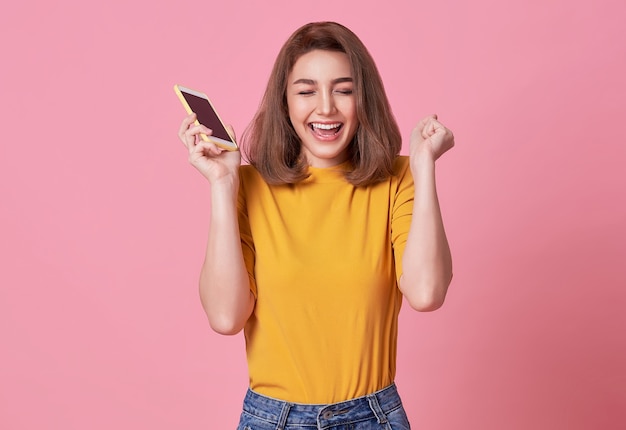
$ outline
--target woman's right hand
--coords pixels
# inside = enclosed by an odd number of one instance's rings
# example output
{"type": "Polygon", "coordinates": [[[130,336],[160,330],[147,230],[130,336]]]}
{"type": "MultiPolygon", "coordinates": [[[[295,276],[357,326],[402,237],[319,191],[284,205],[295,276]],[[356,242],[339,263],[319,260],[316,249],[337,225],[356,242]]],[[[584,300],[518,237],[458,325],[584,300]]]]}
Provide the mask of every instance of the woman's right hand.
{"type": "MultiPolygon", "coordinates": [[[[208,142],[201,139],[200,134],[204,134],[208,136],[212,135],[212,130],[202,125],[195,125],[196,114],[189,114],[182,122],[178,134],[179,137],[188,150],[189,154],[189,161],[203,176],[207,178],[212,185],[216,184],[223,180],[231,180],[238,176],[238,169],[241,163],[241,156],[240,151],[229,151],[221,148],[212,142],[208,142]]],[[[228,126],[230,134],[234,136],[232,128],[228,126]]]]}

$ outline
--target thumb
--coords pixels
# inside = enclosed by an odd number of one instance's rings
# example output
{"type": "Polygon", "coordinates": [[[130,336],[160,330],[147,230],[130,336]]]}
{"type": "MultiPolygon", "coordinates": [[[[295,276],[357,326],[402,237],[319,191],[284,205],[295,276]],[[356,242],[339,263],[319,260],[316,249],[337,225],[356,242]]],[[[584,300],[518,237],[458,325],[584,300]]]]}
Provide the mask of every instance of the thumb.
{"type": "Polygon", "coordinates": [[[420,120],[415,127],[412,132],[412,138],[417,140],[418,143],[428,138],[431,135],[428,133],[427,126],[428,124],[432,123],[432,121],[437,119],[437,114],[433,114],[425,117],[420,120]]]}
{"type": "Polygon", "coordinates": [[[437,116],[436,114],[433,114],[426,116],[419,121],[416,127],[421,133],[427,125],[427,124],[432,123],[433,120],[437,120],[437,116]]]}

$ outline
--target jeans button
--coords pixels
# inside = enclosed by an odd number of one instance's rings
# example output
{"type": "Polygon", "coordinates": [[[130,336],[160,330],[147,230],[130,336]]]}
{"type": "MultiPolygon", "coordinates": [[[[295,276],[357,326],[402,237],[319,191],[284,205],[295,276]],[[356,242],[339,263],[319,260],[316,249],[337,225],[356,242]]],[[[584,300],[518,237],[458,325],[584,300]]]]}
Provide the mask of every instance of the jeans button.
{"type": "Polygon", "coordinates": [[[333,417],[333,412],[329,410],[330,411],[325,411],[322,416],[325,419],[329,419],[333,417]]]}

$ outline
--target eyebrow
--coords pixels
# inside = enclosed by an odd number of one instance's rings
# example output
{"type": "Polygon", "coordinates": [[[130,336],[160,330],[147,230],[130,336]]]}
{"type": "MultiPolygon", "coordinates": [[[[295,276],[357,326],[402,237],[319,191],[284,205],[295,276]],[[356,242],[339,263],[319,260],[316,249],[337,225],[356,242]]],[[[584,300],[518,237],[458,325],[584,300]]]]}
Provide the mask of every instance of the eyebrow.
{"type": "MultiPolygon", "coordinates": [[[[298,84],[314,85],[318,82],[312,79],[308,79],[302,78],[303,79],[298,79],[292,83],[295,84],[293,85],[298,84]]],[[[342,78],[337,78],[331,81],[332,84],[335,84],[347,82],[353,82],[353,79],[350,77],[340,77],[342,78]]]]}

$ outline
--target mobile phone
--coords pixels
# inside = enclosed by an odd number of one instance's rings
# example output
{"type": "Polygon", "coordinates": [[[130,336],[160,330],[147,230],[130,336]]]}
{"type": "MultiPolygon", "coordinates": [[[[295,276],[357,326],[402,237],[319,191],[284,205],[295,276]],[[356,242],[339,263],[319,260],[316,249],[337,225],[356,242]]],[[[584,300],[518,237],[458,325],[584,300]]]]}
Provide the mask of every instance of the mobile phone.
{"type": "Polygon", "coordinates": [[[196,124],[201,124],[212,130],[212,135],[208,136],[204,134],[199,135],[203,141],[210,141],[214,143],[218,146],[227,150],[236,151],[238,147],[234,139],[226,129],[215,109],[206,94],[178,85],[174,85],[174,90],[188,114],[196,113],[196,124]]]}

